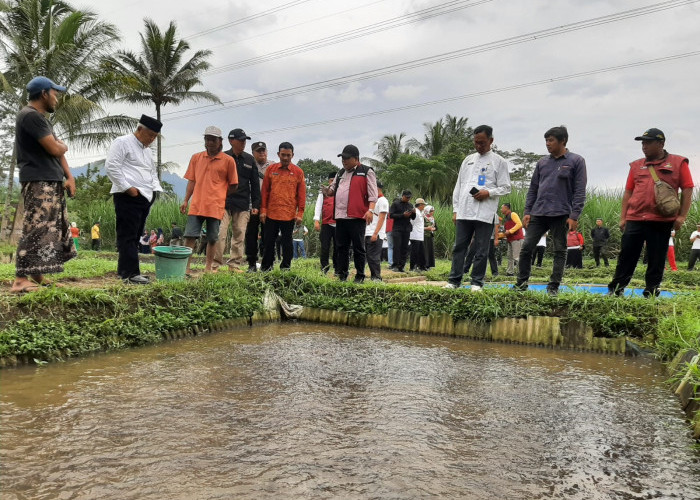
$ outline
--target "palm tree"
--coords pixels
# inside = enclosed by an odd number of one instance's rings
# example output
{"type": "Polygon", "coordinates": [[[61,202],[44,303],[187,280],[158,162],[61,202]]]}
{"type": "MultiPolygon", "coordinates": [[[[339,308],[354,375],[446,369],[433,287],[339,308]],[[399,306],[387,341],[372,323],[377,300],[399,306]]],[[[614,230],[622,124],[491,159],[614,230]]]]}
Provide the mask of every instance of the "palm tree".
{"type": "MultiPolygon", "coordinates": [[[[113,83],[109,81],[101,67],[102,62],[119,40],[117,29],[113,25],[99,21],[94,13],[87,10],[77,10],[61,0],[0,0],[0,64],[4,69],[0,77],[0,121],[9,122],[14,136],[14,115],[27,103],[26,84],[34,76],[45,75],[69,90],[60,100],[55,112],[50,118],[57,136],[79,150],[107,145],[115,136],[128,132],[136,122],[127,116],[109,116],[101,105],[109,99],[113,83]]],[[[0,230],[1,237],[4,233],[13,185],[16,154],[14,149],[8,175],[8,187],[0,230]]]]}
{"type": "Polygon", "coordinates": [[[414,138],[409,140],[407,144],[409,148],[415,151],[425,158],[431,158],[440,155],[457,146],[460,149],[465,149],[466,145],[472,140],[472,129],[467,126],[468,118],[458,118],[448,114],[434,123],[425,122],[424,125],[426,131],[422,142],[414,138]]]}
{"type": "Polygon", "coordinates": [[[408,153],[408,148],[402,144],[403,140],[407,135],[403,132],[399,134],[385,135],[381,140],[375,143],[377,147],[375,154],[385,166],[391,165],[396,163],[400,155],[403,154],[408,153]]]}
{"type": "MultiPolygon", "coordinates": [[[[132,103],[154,103],[156,108],[156,118],[161,121],[161,108],[168,104],[178,104],[184,100],[221,102],[218,97],[208,91],[193,91],[192,88],[201,84],[200,75],[211,66],[206,60],[212,53],[208,50],[199,50],[187,61],[182,63],[186,52],[191,48],[185,40],[177,39],[177,25],[171,21],[166,31],[162,32],[152,20],[145,19],[145,33],[140,34],[142,51],[138,54],[128,51],[119,51],[107,61],[107,66],[121,81],[122,87],[118,92],[120,100],[132,103]]],[[[157,142],[157,161],[159,178],[161,171],[161,139],[159,135],[157,142]]]]}

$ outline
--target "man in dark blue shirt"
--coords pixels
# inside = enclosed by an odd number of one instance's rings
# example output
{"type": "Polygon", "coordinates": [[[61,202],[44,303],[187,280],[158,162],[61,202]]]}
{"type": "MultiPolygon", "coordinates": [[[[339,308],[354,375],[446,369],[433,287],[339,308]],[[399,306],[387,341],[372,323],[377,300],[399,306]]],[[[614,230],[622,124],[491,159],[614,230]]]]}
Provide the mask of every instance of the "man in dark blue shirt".
{"type": "Polygon", "coordinates": [[[580,156],[567,150],[568,132],[565,126],[550,128],[544,135],[549,156],[542,157],[536,165],[527,195],[522,223],[527,230],[525,239],[521,249],[518,274],[515,290],[526,290],[531,272],[532,255],[541,236],[550,230],[554,251],[554,263],[547,290],[550,295],[556,295],[563,275],[567,251],[567,232],[577,228],[578,220],[585,203],[587,176],[585,160],[580,156]]]}

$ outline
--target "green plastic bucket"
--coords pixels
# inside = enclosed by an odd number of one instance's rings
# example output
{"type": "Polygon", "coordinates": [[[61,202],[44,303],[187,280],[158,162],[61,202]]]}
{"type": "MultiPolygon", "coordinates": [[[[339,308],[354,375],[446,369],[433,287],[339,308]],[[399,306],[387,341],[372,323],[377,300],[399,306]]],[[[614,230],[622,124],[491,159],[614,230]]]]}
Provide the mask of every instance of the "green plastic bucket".
{"type": "Polygon", "coordinates": [[[156,246],[153,250],[155,257],[156,277],[158,280],[171,281],[179,281],[184,280],[186,272],[187,263],[192,251],[189,247],[181,246],[156,246]]]}

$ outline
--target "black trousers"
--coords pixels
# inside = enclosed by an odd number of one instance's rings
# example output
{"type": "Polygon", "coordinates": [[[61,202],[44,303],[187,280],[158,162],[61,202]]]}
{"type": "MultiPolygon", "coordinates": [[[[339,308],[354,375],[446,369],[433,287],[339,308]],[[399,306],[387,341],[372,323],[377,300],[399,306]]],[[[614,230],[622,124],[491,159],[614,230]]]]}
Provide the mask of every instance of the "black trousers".
{"type": "Polygon", "coordinates": [[[691,249],[688,265],[688,270],[692,271],[694,268],[695,264],[698,259],[700,259],[700,250],[696,249],[691,249]]]}
{"type": "Polygon", "coordinates": [[[350,246],[352,243],[353,257],[356,272],[355,280],[362,280],[365,278],[364,267],[365,269],[366,256],[364,234],[365,236],[366,223],[364,219],[336,219],[336,225],[335,238],[337,253],[337,259],[334,264],[335,266],[335,272],[339,279],[346,280],[349,273],[350,246]]]}
{"type": "Polygon", "coordinates": [[[336,227],[329,224],[322,224],[320,232],[320,242],[321,246],[320,253],[320,260],[322,271],[326,274],[330,268],[329,262],[329,258],[332,248],[332,259],[335,271],[335,266],[337,259],[337,251],[335,241],[335,237],[336,227]]]}
{"type": "MultiPolygon", "coordinates": [[[[264,233],[263,229],[264,227],[261,223],[259,214],[255,215],[251,214],[246,228],[245,241],[245,252],[249,267],[253,268],[256,267],[259,244],[258,235],[264,233]]],[[[264,239],[260,239],[260,247],[262,247],[264,239]]]]}
{"type": "Polygon", "coordinates": [[[606,250],[604,246],[593,246],[593,252],[594,258],[597,268],[600,264],[601,257],[603,258],[604,264],[608,268],[609,264],[606,250]]]}
{"type": "Polygon", "coordinates": [[[549,231],[553,244],[553,267],[548,285],[549,289],[558,290],[563,276],[567,253],[567,239],[568,227],[567,223],[568,215],[560,216],[532,216],[527,231],[520,253],[518,276],[516,283],[519,286],[525,285],[531,276],[532,256],[542,235],[549,231]]]}
{"type": "Polygon", "coordinates": [[[582,253],[582,249],[567,249],[566,267],[572,268],[576,268],[580,269],[583,268],[582,253]]]}
{"type": "Polygon", "coordinates": [[[648,221],[627,221],[621,242],[621,248],[613,279],[608,285],[608,289],[613,292],[620,293],[630,282],[642,251],[642,247],[646,241],[648,263],[645,275],[645,284],[644,295],[656,295],[662,280],[665,266],[669,239],[674,222],[648,221]]]}
{"type": "Polygon", "coordinates": [[[263,237],[264,247],[261,268],[262,271],[268,271],[272,269],[275,258],[275,246],[278,234],[281,232],[280,241],[281,239],[282,255],[280,269],[289,269],[293,256],[293,249],[292,234],[295,222],[294,220],[286,221],[281,221],[267,218],[264,227],[263,237]]]}
{"type": "Polygon", "coordinates": [[[537,263],[537,267],[541,267],[546,247],[544,246],[540,246],[538,245],[532,255],[532,265],[535,265],[536,261],[537,263]]]}
{"type": "Polygon", "coordinates": [[[140,241],[151,206],[153,202],[140,195],[132,197],[124,193],[114,193],[113,198],[116,216],[116,240],[118,255],[117,273],[123,280],[140,274],[139,259],[139,251],[140,241]]]}
{"type": "MultiPolygon", "coordinates": [[[[489,241],[488,257],[488,261],[492,276],[496,276],[499,274],[498,267],[497,255],[496,254],[497,248],[494,244],[494,240],[492,237],[489,241]]],[[[464,274],[468,274],[471,267],[473,263],[476,252],[476,245],[470,244],[465,261],[464,274]]]]}
{"type": "Polygon", "coordinates": [[[392,234],[394,247],[393,252],[394,268],[400,271],[404,270],[405,265],[408,255],[408,250],[410,238],[410,231],[401,231],[394,228],[392,234]]]}
{"type": "Polygon", "coordinates": [[[419,240],[410,240],[410,270],[424,270],[426,266],[425,259],[425,253],[424,242],[419,240]]]}
{"type": "Polygon", "coordinates": [[[424,240],[425,256],[425,267],[428,269],[435,267],[434,242],[434,236],[428,236],[426,235],[424,240]]]}
{"type": "Polygon", "coordinates": [[[381,280],[381,260],[383,239],[378,238],[373,243],[371,240],[371,236],[365,236],[366,253],[367,263],[370,270],[371,279],[376,279],[381,280]]]}

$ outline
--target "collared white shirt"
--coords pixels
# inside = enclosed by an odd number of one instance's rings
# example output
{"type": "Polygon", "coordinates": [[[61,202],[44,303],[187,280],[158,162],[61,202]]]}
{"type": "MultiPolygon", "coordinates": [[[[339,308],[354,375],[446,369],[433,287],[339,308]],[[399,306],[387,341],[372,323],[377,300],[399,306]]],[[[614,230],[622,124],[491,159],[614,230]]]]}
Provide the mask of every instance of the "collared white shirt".
{"type": "Polygon", "coordinates": [[[379,217],[381,213],[387,214],[378,233],[378,239],[382,240],[386,239],[386,221],[388,217],[389,207],[388,200],[384,196],[380,196],[376,202],[375,207],[372,211],[374,215],[371,223],[366,226],[365,236],[373,236],[374,232],[376,229],[379,217]]]}
{"type": "Polygon", "coordinates": [[[416,218],[411,221],[412,227],[409,237],[410,240],[424,241],[424,217],[422,211],[414,208],[416,214],[416,218]]]}
{"type": "Polygon", "coordinates": [[[141,143],[133,133],[116,138],[111,146],[106,159],[105,166],[107,174],[112,183],[111,193],[122,193],[133,186],[145,197],[150,201],[153,199],[153,193],[157,191],[164,191],[157,177],[157,170],[153,160],[152,150],[141,143]]]}
{"type": "Polygon", "coordinates": [[[499,207],[499,197],[511,193],[511,185],[507,161],[497,154],[490,151],[483,155],[475,153],[466,157],[461,165],[458,177],[453,193],[453,212],[457,214],[457,219],[466,220],[475,220],[490,223],[494,221],[494,215],[499,207]],[[474,187],[479,190],[485,189],[489,191],[490,197],[482,201],[477,201],[469,192],[474,187]],[[485,176],[483,184],[479,185],[479,179],[481,175],[485,176]]]}

